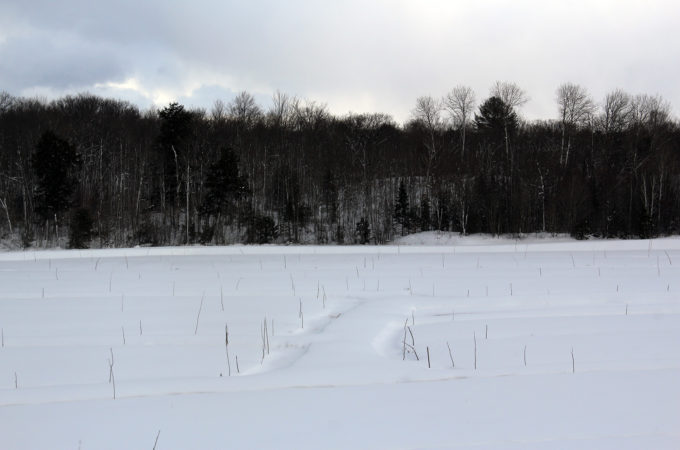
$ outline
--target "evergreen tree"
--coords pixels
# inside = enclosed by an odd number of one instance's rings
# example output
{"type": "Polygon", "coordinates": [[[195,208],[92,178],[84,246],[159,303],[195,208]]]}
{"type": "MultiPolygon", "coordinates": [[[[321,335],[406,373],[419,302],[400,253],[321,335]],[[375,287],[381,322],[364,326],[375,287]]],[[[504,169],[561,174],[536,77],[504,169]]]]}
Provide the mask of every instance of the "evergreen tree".
{"type": "Polygon", "coordinates": [[[251,244],[264,244],[273,242],[279,235],[279,228],[271,217],[256,214],[252,214],[248,220],[248,226],[246,232],[246,243],[251,244]]]}
{"type": "Polygon", "coordinates": [[[89,211],[85,208],[79,208],[72,214],[69,226],[69,248],[82,249],[88,248],[88,244],[92,237],[93,220],[89,211]]]}
{"type": "Polygon", "coordinates": [[[155,143],[161,159],[165,200],[169,204],[174,206],[181,187],[181,175],[184,159],[188,157],[186,147],[191,135],[191,123],[192,117],[191,113],[185,110],[183,106],[177,103],[171,103],[159,112],[160,121],[160,133],[155,143]]]}
{"type": "Polygon", "coordinates": [[[35,206],[36,211],[43,220],[51,220],[59,216],[70,208],[74,191],[77,184],[76,172],[81,166],[81,160],[73,146],[50,131],[46,131],[41,137],[36,147],[36,151],[32,156],[32,166],[38,181],[37,188],[35,206]]]}
{"type": "Polygon", "coordinates": [[[230,148],[222,148],[220,154],[220,159],[210,166],[207,173],[205,184],[205,195],[200,210],[203,215],[210,216],[216,216],[220,214],[224,216],[229,216],[237,200],[241,199],[248,192],[247,179],[239,173],[238,158],[230,148]]]}
{"type": "Polygon", "coordinates": [[[424,196],[421,202],[420,226],[422,231],[429,231],[431,228],[431,218],[430,203],[428,197],[424,196]]]}
{"type": "Polygon", "coordinates": [[[503,136],[507,127],[508,134],[513,134],[516,130],[518,126],[518,118],[512,107],[506,104],[498,97],[492,96],[479,106],[479,114],[475,114],[475,121],[478,131],[487,132],[495,137],[499,137],[503,136]]]}
{"type": "Polygon", "coordinates": [[[410,224],[410,212],[408,196],[403,180],[400,182],[398,194],[397,198],[395,202],[395,207],[394,218],[397,223],[401,226],[401,234],[404,235],[410,224]]]}
{"type": "Polygon", "coordinates": [[[363,245],[370,243],[370,227],[369,222],[363,216],[357,224],[355,232],[358,242],[363,245]]]}

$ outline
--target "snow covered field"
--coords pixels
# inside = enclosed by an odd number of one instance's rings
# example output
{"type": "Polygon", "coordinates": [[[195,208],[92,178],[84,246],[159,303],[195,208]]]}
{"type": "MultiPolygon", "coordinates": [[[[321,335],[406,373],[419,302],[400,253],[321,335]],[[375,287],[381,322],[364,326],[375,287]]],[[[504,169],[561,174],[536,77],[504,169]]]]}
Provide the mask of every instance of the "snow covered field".
{"type": "Polygon", "coordinates": [[[680,239],[637,241],[506,240],[427,235],[405,237],[398,246],[370,247],[197,247],[0,253],[0,449],[177,449],[274,448],[676,449],[680,447],[680,239]],[[230,334],[225,347],[225,324],[230,334]]]}

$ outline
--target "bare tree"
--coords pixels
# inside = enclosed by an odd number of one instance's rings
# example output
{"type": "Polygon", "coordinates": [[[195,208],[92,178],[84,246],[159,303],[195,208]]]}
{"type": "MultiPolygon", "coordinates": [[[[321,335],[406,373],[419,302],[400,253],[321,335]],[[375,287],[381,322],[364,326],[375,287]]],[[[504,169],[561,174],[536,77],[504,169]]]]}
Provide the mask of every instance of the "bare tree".
{"type": "Polygon", "coordinates": [[[316,129],[319,125],[330,117],[326,104],[321,104],[314,101],[308,101],[302,102],[295,98],[291,102],[291,108],[292,116],[295,126],[298,130],[307,129],[312,130],[316,129]]]}
{"type": "Polygon", "coordinates": [[[513,110],[527,103],[529,99],[525,91],[516,84],[511,82],[505,82],[497,81],[491,89],[491,96],[496,97],[501,99],[507,109],[504,115],[504,132],[505,138],[506,156],[510,157],[508,126],[508,120],[512,115],[513,110]]]}
{"type": "Polygon", "coordinates": [[[227,115],[227,108],[225,104],[222,100],[218,99],[214,102],[210,113],[210,117],[213,122],[217,123],[221,123],[226,119],[227,115]]]}
{"type": "Polygon", "coordinates": [[[491,90],[491,95],[498,97],[510,108],[519,108],[528,102],[529,98],[524,90],[520,88],[517,84],[509,82],[503,82],[497,81],[491,90]]]}
{"type": "Polygon", "coordinates": [[[426,179],[429,185],[432,167],[439,151],[436,144],[435,134],[437,130],[441,128],[442,124],[441,111],[442,113],[442,104],[430,96],[421,96],[416,101],[416,105],[412,112],[413,118],[423,125],[428,135],[428,141],[424,143],[427,150],[426,161],[426,179]]]}
{"type": "Polygon", "coordinates": [[[444,106],[448,110],[453,122],[455,126],[458,126],[461,132],[461,158],[463,158],[465,153],[465,145],[466,129],[468,121],[472,114],[476,101],[474,92],[471,87],[459,85],[452,89],[445,97],[443,101],[444,106]]]}
{"type": "Polygon", "coordinates": [[[277,90],[272,97],[272,105],[267,114],[268,121],[273,125],[286,126],[290,120],[292,115],[292,107],[295,102],[295,99],[291,99],[288,95],[277,90]]]}
{"type": "Polygon", "coordinates": [[[228,109],[231,116],[247,128],[252,127],[262,116],[262,112],[260,108],[257,104],[253,96],[245,91],[241,91],[229,105],[228,109]]]}
{"type": "MultiPolygon", "coordinates": [[[[655,153],[656,148],[660,146],[659,139],[664,126],[670,122],[671,105],[659,95],[653,96],[642,94],[632,97],[630,111],[630,125],[634,127],[636,136],[640,130],[644,129],[648,132],[651,138],[645,151],[649,155],[655,153]]],[[[658,171],[655,175],[644,170],[638,171],[650,156],[640,159],[639,146],[634,146],[632,157],[633,163],[632,167],[633,175],[631,179],[629,194],[629,223],[632,219],[632,201],[634,185],[634,181],[640,180],[641,197],[646,212],[651,219],[657,212],[660,221],[661,205],[661,200],[663,196],[665,177],[666,179],[667,156],[666,152],[658,152],[658,171]],[[656,211],[654,204],[655,198],[657,202],[656,211]]]]}
{"type": "Polygon", "coordinates": [[[629,94],[619,88],[605,95],[603,106],[603,112],[600,118],[600,123],[602,130],[606,133],[619,132],[623,130],[629,121],[631,113],[631,98],[629,94]]]}
{"type": "Polygon", "coordinates": [[[649,129],[653,129],[669,121],[671,108],[669,103],[660,96],[652,96],[645,94],[639,94],[632,98],[630,105],[630,118],[633,125],[645,127],[649,129]]]}
{"type": "Polygon", "coordinates": [[[571,140],[569,134],[569,130],[586,123],[591,119],[595,111],[595,105],[587,91],[584,87],[571,83],[564,83],[556,91],[558,107],[562,129],[560,163],[566,166],[569,158],[571,140]]]}
{"type": "Polygon", "coordinates": [[[3,113],[10,109],[14,102],[14,100],[12,96],[8,93],[4,91],[0,91],[0,113],[3,113]]]}

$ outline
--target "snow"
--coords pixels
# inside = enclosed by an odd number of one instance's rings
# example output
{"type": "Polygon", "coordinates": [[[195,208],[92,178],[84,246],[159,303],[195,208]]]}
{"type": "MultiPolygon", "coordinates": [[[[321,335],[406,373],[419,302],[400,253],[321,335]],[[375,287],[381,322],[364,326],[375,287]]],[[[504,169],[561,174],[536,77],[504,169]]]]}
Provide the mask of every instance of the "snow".
{"type": "Polygon", "coordinates": [[[618,241],[574,241],[566,237],[533,236],[518,240],[427,233],[401,238],[393,246],[247,246],[28,251],[0,253],[0,324],[4,341],[0,351],[0,449],[67,448],[96,449],[149,448],[166,449],[207,448],[304,448],[676,449],[680,444],[680,238],[618,241]],[[266,317],[270,351],[263,356],[262,327],[266,317]],[[229,330],[230,377],[225,348],[225,324],[229,330]],[[405,331],[419,358],[403,345],[405,331]],[[110,380],[111,352],[116,393],[110,380]]]}

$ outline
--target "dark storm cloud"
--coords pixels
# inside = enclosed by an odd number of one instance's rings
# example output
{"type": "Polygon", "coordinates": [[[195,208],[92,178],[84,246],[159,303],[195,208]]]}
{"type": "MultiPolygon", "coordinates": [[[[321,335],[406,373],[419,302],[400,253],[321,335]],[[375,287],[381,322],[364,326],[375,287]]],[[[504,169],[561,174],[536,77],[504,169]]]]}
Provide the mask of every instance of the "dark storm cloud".
{"type": "Polygon", "coordinates": [[[572,81],[588,87],[597,100],[618,86],[632,92],[659,93],[680,107],[679,71],[680,49],[676,22],[680,8],[674,1],[654,0],[643,2],[602,0],[559,2],[490,0],[483,2],[381,0],[332,2],[306,0],[276,1],[134,1],[101,2],[68,0],[5,1],[0,6],[0,87],[21,95],[46,89],[55,94],[82,89],[148,104],[180,99],[190,105],[209,107],[216,97],[227,100],[236,92],[248,90],[265,103],[275,89],[327,103],[334,112],[386,111],[401,120],[407,118],[417,96],[429,94],[439,97],[458,84],[470,85],[482,99],[496,80],[516,81],[532,98],[523,111],[529,117],[555,117],[554,91],[561,82],[572,81]]]}

